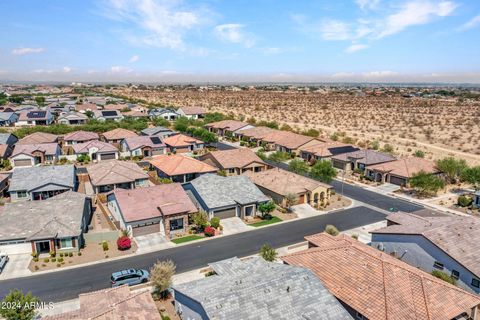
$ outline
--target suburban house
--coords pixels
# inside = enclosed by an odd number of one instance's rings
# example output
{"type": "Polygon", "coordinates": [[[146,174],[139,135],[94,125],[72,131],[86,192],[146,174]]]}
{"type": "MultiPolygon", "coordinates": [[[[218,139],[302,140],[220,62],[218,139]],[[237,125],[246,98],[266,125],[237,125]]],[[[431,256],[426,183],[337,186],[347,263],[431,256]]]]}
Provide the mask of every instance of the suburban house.
{"type": "Polygon", "coordinates": [[[129,156],[150,157],[154,155],[159,155],[166,154],[168,149],[160,137],[156,136],[136,136],[124,139],[121,143],[121,150],[129,156]]]}
{"type": "Polygon", "coordinates": [[[201,107],[180,107],[177,111],[177,113],[181,116],[187,117],[188,119],[192,119],[196,120],[202,118],[203,118],[206,113],[205,109],[201,107]]]}
{"type": "Polygon", "coordinates": [[[225,136],[229,135],[234,136],[238,133],[239,130],[253,128],[253,126],[245,122],[233,120],[221,120],[223,121],[214,122],[206,124],[204,127],[211,132],[212,132],[220,136],[225,136]]]}
{"type": "Polygon", "coordinates": [[[417,157],[411,157],[383,163],[367,167],[367,176],[371,177],[374,181],[383,183],[386,182],[397,185],[408,187],[410,178],[423,171],[424,172],[432,174],[439,174],[440,172],[433,161],[417,157]]]}
{"type": "Polygon", "coordinates": [[[359,170],[365,172],[366,167],[396,160],[396,158],[388,154],[368,149],[361,150],[345,153],[335,155],[331,158],[332,166],[337,169],[342,170],[346,172],[351,172],[355,170],[359,170]]]}
{"type": "Polygon", "coordinates": [[[34,166],[40,164],[53,164],[58,160],[61,153],[61,149],[57,143],[44,143],[42,144],[16,144],[11,156],[11,163],[13,167],[28,166],[34,166]]]}
{"type": "Polygon", "coordinates": [[[210,173],[215,173],[219,169],[210,165],[190,157],[180,154],[172,154],[170,155],[165,155],[155,156],[149,160],[150,166],[151,169],[156,171],[159,178],[166,178],[170,179],[174,182],[185,183],[190,181],[198,177],[203,174],[210,173]]]}
{"type": "Polygon", "coordinates": [[[329,291],[336,297],[355,319],[383,320],[387,319],[404,320],[421,320],[430,319],[440,320],[477,319],[478,308],[480,304],[480,297],[465,291],[406,263],[388,254],[381,252],[346,235],[333,236],[323,233],[305,237],[309,245],[309,249],[290,254],[281,258],[286,264],[308,268],[312,270],[329,291]]]}
{"type": "Polygon", "coordinates": [[[40,110],[24,111],[20,112],[18,120],[14,125],[17,126],[30,126],[45,125],[49,125],[53,123],[54,118],[52,114],[49,109],[45,110],[40,110]]]}
{"type": "Polygon", "coordinates": [[[10,179],[9,192],[12,202],[20,200],[42,200],[50,198],[58,194],[68,191],[76,191],[78,184],[76,176],[76,168],[72,165],[63,165],[61,166],[47,166],[23,167],[15,168],[10,179]]]}
{"type": "Polygon", "coordinates": [[[360,149],[352,145],[339,142],[335,141],[320,141],[318,140],[306,146],[300,147],[300,157],[309,162],[312,163],[319,160],[328,159],[332,157],[338,155],[353,152],[360,149]]]}
{"type": "Polygon", "coordinates": [[[128,118],[135,119],[148,119],[149,117],[148,113],[146,112],[130,110],[131,111],[126,112],[122,112],[123,115],[128,118]]]}
{"type": "Polygon", "coordinates": [[[119,225],[123,230],[131,229],[134,236],[144,235],[154,233],[160,233],[168,239],[172,238],[177,234],[184,234],[188,232],[188,217],[190,213],[197,212],[197,209],[184,190],[179,182],[170,184],[164,184],[138,189],[131,190],[117,189],[107,196],[108,206],[111,213],[119,223],[119,225]]]}
{"type": "Polygon", "coordinates": [[[96,104],[88,103],[84,103],[86,104],[81,104],[75,105],[75,111],[82,113],[93,112],[99,109],[97,105],[96,104]]]}
{"type": "Polygon", "coordinates": [[[21,253],[30,252],[34,254],[42,254],[52,252],[67,252],[78,251],[84,244],[83,234],[87,231],[91,216],[91,199],[83,194],[72,191],[68,191],[43,201],[26,201],[10,203],[6,203],[0,216],[0,249],[14,253],[21,253]]]}
{"type": "Polygon", "coordinates": [[[57,143],[59,142],[59,138],[57,135],[44,132],[37,132],[30,134],[19,140],[18,140],[17,144],[36,144],[53,143],[57,143]]]}
{"type": "Polygon", "coordinates": [[[71,146],[77,144],[88,142],[94,140],[99,140],[99,136],[96,132],[82,131],[75,131],[65,135],[63,138],[64,144],[66,146],[71,146]]]}
{"type": "Polygon", "coordinates": [[[124,117],[119,110],[96,110],[94,111],[93,112],[93,118],[99,121],[120,121],[124,119],[124,117]]]}
{"type": "Polygon", "coordinates": [[[118,147],[120,147],[121,142],[125,139],[130,137],[134,137],[138,136],[135,132],[125,129],[121,128],[117,128],[103,133],[102,135],[104,141],[112,144],[118,147]]]}
{"type": "Polygon", "coordinates": [[[256,145],[258,146],[264,137],[270,134],[276,130],[268,127],[259,126],[261,127],[252,127],[245,129],[240,129],[240,130],[236,132],[236,135],[242,140],[258,144],[256,145]]]}
{"type": "Polygon", "coordinates": [[[0,127],[6,127],[14,125],[18,120],[18,118],[19,118],[17,114],[13,112],[0,112],[0,127]]]}
{"type": "Polygon", "coordinates": [[[258,205],[269,201],[269,198],[263,194],[247,176],[231,176],[225,177],[214,174],[205,174],[195,179],[184,185],[185,190],[191,193],[196,201],[198,206],[208,213],[209,218],[215,217],[224,218],[238,217],[244,219],[256,216],[258,205]]]}
{"type": "Polygon", "coordinates": [[[96,140],[92,140],[87,142],[75,144],[70,148],[73,149],[73,154],[77,156],[77,157],[83,155],[88,155],[92,161],[99,161],[110,160],[119,158],[119,152],[117,148],[113,145],[102,141],[96,140]]]}
{"type": "Polygon", "coordinates": [[[251,150],[247,148],[239,148],[237,149],[214,151],[210,152],[200,157],[199,159],[204,162],[220,169],[224,171],[226,175],[239,175],[247,171],[258,172],[268,170],[268,165],[251,150]]]}
{"type": "Polygon", "coordinates": [[[442,271],[456,280],[458,286],[480,294],[480,252],[476,249],[479,241],[480,223],[477,218],[467,217],[459,217],[440,215],[433,215],[421,216],[404,212],[387,215],[387,227],[372,231],[372,246],[397,257],[401,260],[413,266],[421,269],[429,273],[435,270],[442,271]]]}
{"type": "Polygon", "coordinates": [[[308,269],[276,263],[266,261],[259,257],[240,259],[235,257],[230,259],[208,264],[214,274],[205,278],[173,286],[176,313],[183,319],[199,320],[218,319],[255,319],[270,320],[287,319],[304,320],[308,319],[323,320],[344,320],[352,318],[344,308],[316,277],[314,273],[308,269]]]}
{"type": "Polygon", "coordinates": [[[86,167],[94,193],[102,193],[109,192],[117,188],[128,189],[133,189],[139,187],[144,187],[149,186],[148,175],[137,164],[130,162],[114,160],[103,161],[86,167]]]}
{"type": "Polygon", "coordinates": [[[135,290],[133,293],[128,285],[124,285],[116,287],[100,290],[98,291],[80,294],[78,299],[79,303],[79,308],[56,315],[47,316],[43,316],[42,320],[62,320],[71,319],[84,320],[88,319],[95,320],[135,319],[140,320],[162,320],[161,316],[149,290],[135,290]]]}
{"type": "Polygon", "coordinates": [[[476,191],[473,198],[473,204],[476,208],[480,208],[480,191],[476,191]]]}
{"type": "Polygon", "coordinates": [[[196,151],[204,148],[205,143],[201,140],[182,134],[176,134],[164,138],[163,141],[169,148],[172,152],[177,153],[186,153],[196,151]]]}
{"type": "Polygon", "coordinates": [[[17,143],[18,139],[14,134],[8,133],[0,133],[0,159],[1,159],[5,160],[9,158],[12,153],[15,143],[17,143]]]}
{"type": "Polygon", "coordinates": [[[155,108],[148,111],[148,114],[151,119],[158,118],[162,118],[166,120],[173,121],[177,119],[180,115],[174,110],[173,109],[159,108],[155,108]]]}
{"type": "Polygon", "coordinates": [[[142,130],[141,131],[141,135],[146,136],[157,136],[164,137],[175,134],[173,131],[167,128],[161,126],[157,126],[157,127],[146,128],[142,130]]]}
{"type": "Polygon", "coordinates": [[[305,203],[315,207],[321,204],[324,204],[329,201],[333,187],[329,185],[316,180],[299,175],[295,173],[278,168],[275,168],[260,172],[252,172],[250,171],[243,173],[251,179],[264,194],[272,198],[274,202],[285,207],[288,206],[287,197],[291,194],[295,195],[297,200],[295,204],[301,204],[305,203]]]}
{"type": "Polygon", "coordinates": [[[291,153],[298,155],[300,154],[300,148],[306,148],[312,145],[317,144],[320,140],[316,138],[302,135],[287,131],[275,130],[263,137],[261,144],[266,150],[272,150],[284,152],[291,153]]]}
{"type": "Polygon", "coordinates": [[[84,114],[79,112],[73,112],[73,111],[61,115],[57,118],[57,122],[60,124],[71,125],[77,125],[86,124],[89,118],[84,114]]]}

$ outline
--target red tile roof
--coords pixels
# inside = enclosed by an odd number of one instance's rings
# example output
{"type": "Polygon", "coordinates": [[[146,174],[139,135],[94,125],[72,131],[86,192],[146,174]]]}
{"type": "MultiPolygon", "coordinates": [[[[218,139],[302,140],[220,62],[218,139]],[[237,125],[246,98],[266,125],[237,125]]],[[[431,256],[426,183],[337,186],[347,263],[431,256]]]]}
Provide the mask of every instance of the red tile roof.
{"type": "Polygon", "coordinates": [[[211,128],[227,130],[233,132],[238,130],[249,125],[250,124],[241,121],[231,120],[221,120],[223,121],[213,122],[206,125],[204,127],[211,128]]]}
{"type": "Polygon", "coordinates": [[[117,128],[103,133],[103,136],[108,140],[121,140],[130,137],[134,137],[138,135],[134,132],[126,129],[121,128],[117,128]]]}
{"type": "Polygon", "coordinates": [[[36,144],[49,143],[53,143],[58,141],[58,136],[53,134],[42,132],[36,132],[26,136],[18,141],[17,144],[36,144]]]}
{"type": "Polygon", "coordinates": [[[185,115],[201,115],[206,113],[206,111],[201,107],[181,107],[180,109],[182,110],[185,115]]]}
{"type": "Polygon", "coordinates": [[[201,144],[205,143],[201,140],[182,134],[177,134],[164,138],[163,141],[166,145],[174,147],[184,147],[189,146],[195,144],[201,144]]]}
{"type": "Polygon", "coordinates": [[[79,130],[81,131],[76,131],[66,134],[63,139],[65,141],[82,141],[96,140],[100,139],[98,133],[94,132],[85,131],[79,130]]]}
{"type": "Polygon", "coordinates": [[[215,172],[218,170],[217,168],[205,163],[190,157],[179,154],[174,154],[172,155],[164,155],[154,156],[150,161],[149,159],[150,164],[157,168],[169,176],[181,175],[191,173],[204,173],[215,172]]]}

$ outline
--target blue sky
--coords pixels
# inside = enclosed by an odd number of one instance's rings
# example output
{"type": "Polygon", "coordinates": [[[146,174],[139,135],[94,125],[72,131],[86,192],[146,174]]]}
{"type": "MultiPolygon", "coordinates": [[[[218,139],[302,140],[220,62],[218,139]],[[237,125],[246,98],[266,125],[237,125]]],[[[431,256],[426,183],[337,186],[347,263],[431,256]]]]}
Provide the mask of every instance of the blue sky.
{"type": "Polygon", "coordinates": [[[238,0],[232,1],[210,0],[203,1],[157,0],[76,0],[63,1],[43,0],[1,0],[0,5],[2,16],[0,32],[0,79],[9,80],[109,81],[116,80],[147,81],[231,80],[260,81],[419,81],[423,82],[446,81],[480,82],[480,0],[337,0],[333,1],[293,0],[238,0]]]}

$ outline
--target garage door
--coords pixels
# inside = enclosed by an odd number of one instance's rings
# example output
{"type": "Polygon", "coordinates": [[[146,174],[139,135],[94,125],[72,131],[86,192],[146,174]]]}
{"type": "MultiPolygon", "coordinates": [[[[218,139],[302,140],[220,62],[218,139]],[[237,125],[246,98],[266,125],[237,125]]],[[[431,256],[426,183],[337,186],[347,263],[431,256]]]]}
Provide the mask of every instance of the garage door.
{"type": "Polygon", "coordinates": [[[31,253],[32,251],[32,247],[30,241],[25,243],[9,244],[0,246],[0,252],[10,254],[8,255],[18,254],[22,254],[31,253]]]}
{"type": "Polygon", "coordinates": [[[115,153],[108,153],[104,154],[101,154],[101,160],[108,160],[115,159],[115,153]]]}
{"type": "Polygon", "coordinates": [[[222,219],[234,217],[236,217],[236,208],[234,207],[235,208],[226,209],[222,210],[214,211],[214,216],[219,218],[222,219]]]}
{"type": "Polygon", "coordinates": [[[160,232],[160,226],[158,222],[157,223],[143,226],[135,227],[132,228],[133,236],[139,236],[151,234],[160,232]]]}
{"type": "Polygon", "coordinates": [[[31,166],[32,164],[31,160],[29,159],[16,159],[18,160],[14,160],[14,166],[18,167],[23,166],[31,166]]]}
{"type": "Polygon", "coordinates": [[[389,182],[392,184],[399,185],[399,186],[404,185],[406,185],[406,180],[403,178],[398,177],[394,176],[390,176],[389,182]]]}

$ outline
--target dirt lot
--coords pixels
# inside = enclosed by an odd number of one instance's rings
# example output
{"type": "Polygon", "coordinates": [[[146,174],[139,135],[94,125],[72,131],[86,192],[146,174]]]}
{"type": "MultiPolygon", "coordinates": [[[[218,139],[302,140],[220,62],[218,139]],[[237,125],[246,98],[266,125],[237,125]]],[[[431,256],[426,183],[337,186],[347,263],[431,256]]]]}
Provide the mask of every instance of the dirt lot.
{"type": "Polygon", "coordinates": [[[203,106],[208,110],[234,114],[238,118],[274,121],[288,125],[297,130],[312,128],[322,131],[322,136],[329,136],[334,132],[343,132],[360,146],[365,146],[377,139],[382,147],[386,143],[393,145],[396,155],[410,155],[419,150],[424,151],[428,159],[436,159],[451,155],[463,158],[472,164],[480,164],[480,146],[477,141],[480,134],[480,102],[450,98],[405,98],[398,94],[365,95],[359,96],[352,92],[318,91],[314,92],[246,90],[240,91],[210,90],[148,90],[122,89],[115,93],[152,102],[176,106],[203,106]]]}

